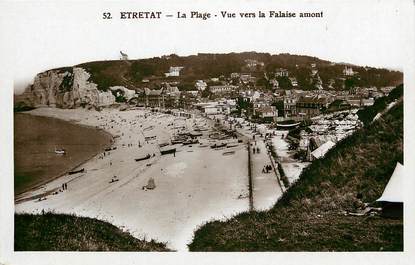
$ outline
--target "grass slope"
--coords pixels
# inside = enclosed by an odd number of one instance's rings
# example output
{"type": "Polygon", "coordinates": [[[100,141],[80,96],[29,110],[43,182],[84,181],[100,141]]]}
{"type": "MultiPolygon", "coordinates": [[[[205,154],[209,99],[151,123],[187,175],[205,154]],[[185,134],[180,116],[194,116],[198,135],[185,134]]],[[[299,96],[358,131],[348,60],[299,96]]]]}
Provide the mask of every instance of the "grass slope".
{"type": "Polygon", "coordinates": [[[360,130],[337,145],[334,149],[330,150],[324,158],[316,161],[303,172],[300,178],[270,211],[245,213],[226,221],[216,221],[205,224],[195,232],[194,240],[189,246],[190,251],[376,251],[380,250],[389,251],[403,251],[403,219],[387,219],[377,216],[346,216],[344,211],[355,211],[360,201],[356,198],[362,196],[362,202],[373,202],[381,195],[393,171],[397,161],[403,162],[403,104],[401,101],[378,121],[360,130]]]}
{"type": "Polygon", "coordinates": [[[15,214],[15,240],[14,245],[15,251],[168,251],[165,244],[152,241],[149,242],[136,239],[129,234],[108,223],[90,218],[78,217],[70,215],[48,213],[43,215],[19,214],[15,214]]]}
{"type": "MultiPolygon", "coordinates": [[[[87,70],[91,75],[90,80],[98,85],[98,89],[105,91],[111,86],[121,85],[130,89],[147,87],[152,88],[159,87],[162,82],[179,81],[178,87],[182,90],[194,89],[194,82],[199,79],[206,79],[223,75],[228,76],[234,72],[248,72],[259,79],[259,86],[267,86],[267,81],[263,78],[265,70],[271,77],[276,69],[281,67],[290,71],[290,75],[296,76],[300,87],[304,89],[314,89],[312,85],[313,80],[310,76],[310,65],[313,63],[318,65],[319,74],[324,84],[342,75],[344,64],[332,64],[328,61],[322,60],[315,57],[285,54],[274,54],[249,52],[241,53],[215,54],[202,54],[186,56],[171,55],[167,57],[158,57],[136,60],[120,60],[88,62],[77,65],[87,70]],[[165,77],[164,73],[169,71],[170,66],[184,66],[179,77],[165,77]],[[246,59],[254,59],[264,63],[264,67],[246,68],[246,59]],[[143,83],[142,79],[148,79],[150,83],[143,83]]],[[[375,86],[379,87],[393,85],[402,82],[403,76],[401,72],[354,66],[353,70],[359,72],[359,78],[348,78],[347,84],[363,87],[375,86]]],[[[291,84],[287,78],[279,78],[280,87],[284,89],[291,89],[291,84]]],[[[343,83],[338,81],[333,85],[338,89],[342,89],[343,83]]],[[[69,68],[60,68],[61,72],[69,68]]],[[[65,85],[60,88],[65,89],[65,85]]]]}

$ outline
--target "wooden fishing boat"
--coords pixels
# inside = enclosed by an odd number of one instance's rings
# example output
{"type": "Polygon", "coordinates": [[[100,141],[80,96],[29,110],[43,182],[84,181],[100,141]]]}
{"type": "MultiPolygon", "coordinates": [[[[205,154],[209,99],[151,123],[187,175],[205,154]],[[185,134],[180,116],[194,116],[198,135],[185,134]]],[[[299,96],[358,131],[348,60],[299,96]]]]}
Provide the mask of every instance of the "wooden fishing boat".
{"type": "Polygon", "coordinates": [[[69,171],[68,174],[70,175],[79,173],[83,173],[85,170],[83,167],[82,169],[73,171],[69,171]]]}
{"type": "Polygon", "coordinates": [[[151,156],[152,155],[148,154],[144,157],[140,158],[136,158],[135,161],[137,162],[149,159],[151,156]]]}
{"type": "Polygon", "coordinates": [[[227,143],[225,142],[217,142],[213,144],[210,146],[213,150],[214,149],[225,147],[227,146],[227,143]]]}
{"type": "Polygon", "coordinates": [[[198,139],[189,139],[185,141],[184,140],[183,145],[197,144],[199,142],[198,139]]]}
{"type": "Polygon", "coordinates": [[[169,146],[167,147],[161,148],[160,151],[161,155],[171,154],[176,152],[176,148],[174,147],[169,146]]]}

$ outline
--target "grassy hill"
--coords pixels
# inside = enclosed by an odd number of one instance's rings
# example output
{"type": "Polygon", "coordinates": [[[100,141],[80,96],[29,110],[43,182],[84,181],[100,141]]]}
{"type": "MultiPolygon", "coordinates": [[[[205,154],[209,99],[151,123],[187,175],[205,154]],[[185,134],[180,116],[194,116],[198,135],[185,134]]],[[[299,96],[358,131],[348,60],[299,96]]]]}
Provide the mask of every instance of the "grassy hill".
{"type": "Polygon", "coordinates": [[[269,211],[259,212],[243,213],[227,221],[216,221],[205,224],[195,232],[194,241],[189,245],[190,251],[380,251],[403,251],[403,219],[388,219],[378,216],[355,216],[345,215],[347,211],[355,211],[361,202],[374,202],[382,193],[398,161],[403,162],[403,105],[402,97],[400,102],[396,105],[379,120],[361,129],[341,142],[322,159],[316,161],[304,171],[298,180],[269,211]]]}
{"type": "Polygon", "coordinates": [[[14,247],[15,251],[169,251],[164,243],[158,243],[154,241],[149,241],[139,240],[133,237],[129,234],[108,223],[90,218],[78,217],[70,215],[48,213],[43,215],[19,214],[15,214],[15,238],[14,247]]]}
{"type": "MultiPolygon", "coordinates": [[[[120,60],[88,62],[76,65],[87,70],[91,75],[90,80],[97,84],[100,90],[105,91],[111,86],[124,86],[130,89],[135,89],[147,87],[156,88],[163,82],[177,81],[179,89],[184,90],[194,89],[194,81],[200,79],[207,79],[213,77],[228,76],[234,72],[250,73],[264,83],[264,71],[271,77],[273,72],[278,68],[285,68],[290,72],[290,76],[296,76],[301,89],[312,89],[311,64],[316,64],[323,82],[326,86],[332,79],[339,81],[335,85],[336,89],[342,89],[343,81],[336,80],[341,77],[345,64],[332,64],[331,62],[314,57],[301,55],[260,53],[254,52],[244,52],[242,53],[214,54],[200,53],[196,55],[184,56],[173,55],[143,59],[124,61],[120,60]],[[168,71],[170,66],[184,66],[179,77],[165,77],[164,73],[168,71]],[[245,59],[257,60],[264,63],[264,67],[252,68],[247,68],[245,59]],[[150,80],[143,84],[143,79],[150,80]]],[[[372,86],[380,87],[384,86],[395,85],[402,82],[403,78],[402,72],[366,67],[353,66],[354,71],[359,73],[352,81],[354,85],[363,87],[372,86]]],[[[69,71],[69,67],[54,69],[60,71],[69,71]]],[[[282,88],[288,89],[289,85],[285,87],[280,79],[282,88]]]]}

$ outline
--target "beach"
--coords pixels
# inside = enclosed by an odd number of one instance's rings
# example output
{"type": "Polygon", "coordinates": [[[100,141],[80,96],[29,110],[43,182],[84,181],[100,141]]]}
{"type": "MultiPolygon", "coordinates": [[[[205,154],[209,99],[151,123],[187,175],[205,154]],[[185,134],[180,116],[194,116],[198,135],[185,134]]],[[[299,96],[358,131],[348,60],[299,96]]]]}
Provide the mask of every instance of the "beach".
{"type": "MultiPolygon", "coordinates": [[[[207,136],[211,131],[212,121],[201,117],[186,118],[162,113],[152,113],[147,110],[135,110],[121,111],[114,109],[105,109],[101,111],[74,109],[39,108],[29,112],[33,115],[51,117],[104,130],[115,138],[110,150],[99,153],[83,164],[73,170],[84,170],[74,174],[64,174],[59,178],[21,195],[15,206],[15,212],[40,213],[45,210],[60,213],[69,213],[108,221],[140,239],[149,238],[168,243],[168,247],[178,251],[186,250],[196,228],[208,221],[228,218],[238,213],[249,210],[248,189],[248,156],[246,144],[238,143],[229,148],[210,149],[211,139],[207,136]],[[202,144],[176,145],[176,153],[161,155],[159,145],[171,139],[172,135],[184,129],[188,129],[196,124],[210,129],[198,137],[202,144]],[[145,189],[150,178],[154,179],[156,189],[145,189]],[[61,184],[66,184],[68,189],[63,189],[61,184]],[[150,158],[142,160],[148,154],[150,158]]],[[[267,196],[269,208],[273,204],[267,196]]]]}

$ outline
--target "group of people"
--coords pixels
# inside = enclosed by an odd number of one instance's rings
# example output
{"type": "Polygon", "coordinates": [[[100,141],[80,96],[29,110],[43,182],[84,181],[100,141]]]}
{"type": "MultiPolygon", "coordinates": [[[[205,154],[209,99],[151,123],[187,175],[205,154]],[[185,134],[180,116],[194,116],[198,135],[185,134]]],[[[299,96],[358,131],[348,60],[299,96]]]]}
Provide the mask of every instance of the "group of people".
{"type": "Polygon", "coordinates": [[[67,190],[67,183],[63,183],[62,186],[62,191],[65,190],[67,190]]]}
{"type": "Polygon", "coordinates": [[[272,170],[272,166],[270,165],[264,165],[263,170],[262,168],[262,173],[268,173],[272,170]]]}

